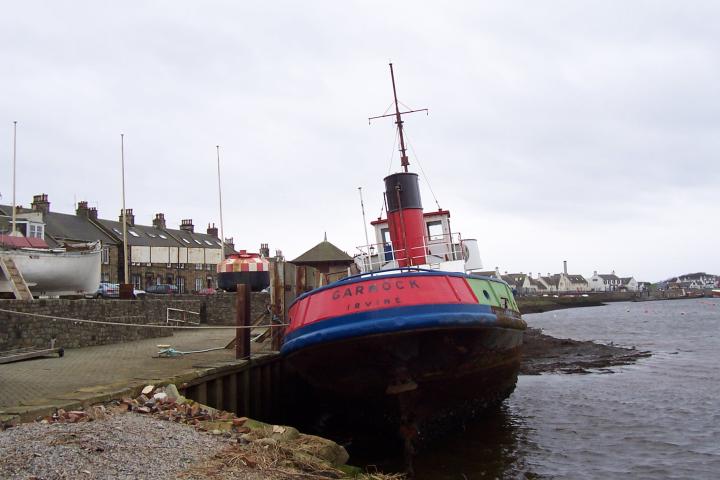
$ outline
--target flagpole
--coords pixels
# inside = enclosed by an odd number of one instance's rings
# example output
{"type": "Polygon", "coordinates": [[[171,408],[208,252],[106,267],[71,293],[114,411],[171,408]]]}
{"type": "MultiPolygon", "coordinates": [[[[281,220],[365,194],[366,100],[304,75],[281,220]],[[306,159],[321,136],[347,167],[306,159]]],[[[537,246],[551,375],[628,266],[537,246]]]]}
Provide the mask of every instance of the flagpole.
{"type": "Polygon", "coordinates": [[[220,215],[220,226],[221,252],[223,261],[225,257],[225,249],[224,251],[225,242],[223,222],[222,194],[221,187],[221,182],[220,159],[220,146],[218,145],[216,146],[217,154],[217,160],[218,182],[219,205],[220,215]]]}
{"type": "Polygon", "coordinates": [[[13,134],[13,162],[12,173],[13,177],[12,184],[12,227],[11,231],[10,236],[17,236],[16,225],[16,160],[16,143],[17,121],[14,121],[13,124],[14,129],[13,134]]]}
{"type": "Polygon", "coordinates": [[[125,202],[125,180],[124,157],[124,134],[120,133],[121,141],[121,158],[122,180],[122,212],[123,242],[124,264],[124,283],[129,284],[129,267],[128,256],[127,233],[127,222],[125,202]]]}

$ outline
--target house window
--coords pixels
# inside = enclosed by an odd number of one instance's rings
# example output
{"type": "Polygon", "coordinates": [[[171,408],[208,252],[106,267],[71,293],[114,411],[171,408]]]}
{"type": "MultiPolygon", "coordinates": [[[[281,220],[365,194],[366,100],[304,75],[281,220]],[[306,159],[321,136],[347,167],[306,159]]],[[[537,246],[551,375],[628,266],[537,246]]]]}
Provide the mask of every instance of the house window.
{"type": "Polygon", "coordinates": [[[204,288],[203,283],[203,279],[201,278],[196,278],[195,281],[195,290],[198,291],[202,290],[204,288]]]}
{"type": "Polygon", "coordinates": [[[43,231],[44,228],[43,225],[30,223],[29,225],[29,229],[28,236],[31,237],[36,238],[40,238],[40,239],[44,238],[43,231]]]}
{"type": "Polygon", "coordinates": [[[213,277],[208,275],[206,278],[206,287],[209,288],[214,288],[214,279],[213,277]]]}
{"type": "Polygon", "coordinates": [[[442,240],[443,234],[442,221],[433,221],[427,223],[427,232],[429,240],[442,240]]]}
{"type": "Polygon", "coordinates": [[[176,279],[176,283],[175,284],[178,289],[178,293],[185,293],[185,281],[184,277],[180,276],[179,275],[176,279]]]}
{"type": "Polygon", "coordinates": [[[195,264],[195,269],[198,270],[202,270],[203,268],[203,264],[199,263],[197,264],[195,264]]]}
{"type": "Polygon", "coordinates": [[[103,247],[101,251],[101,258],[102,264],[109,264],[110,260],[109,247],[103,247]]]}
{"type": "Polygon", "coordinates": [[[134,274],[133,273],[132,278],[133,287],[138,290],[142,288],[142,278],[140,274],[134,274]]]}

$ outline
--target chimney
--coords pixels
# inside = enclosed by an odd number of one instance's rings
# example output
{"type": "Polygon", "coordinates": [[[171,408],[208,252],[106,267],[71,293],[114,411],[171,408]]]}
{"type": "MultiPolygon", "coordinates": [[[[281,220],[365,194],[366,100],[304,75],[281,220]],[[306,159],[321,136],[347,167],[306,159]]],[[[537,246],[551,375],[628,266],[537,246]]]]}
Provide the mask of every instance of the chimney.
{"type": "Polygon", "coordinates": [[[565,259],[563,262],[563,270],[565,275],[569,274],[568,273],[567,268],[567,262],[565,259]]]}
{"type": "Polygon", "coordinates": [[[614,269],[613,271],[612,269],[612,275],[615,275],[616,274],[614,269]]]}
{"type": "Polygon", "coordinates": [[[88,211],[89,213],[88,205],[87,201],[80,201],[77,203],[76,210],[76,215],[80,217],[88,218],[88,211]]]}
{"type": "MultiPolygon", "coordinates": [[[[135,225],[134,218],[133,209],[125,209],[125,213],[128,226],[133,226],[135,225]]],[[[123,221],[122,208],[119,217],[119,222],[122,224],[123,221]]]]}
{"type": "Polygon", "coordinates": [[[88,218],[92,220],[97,220],[98,218],[98,212],[96,207],[92,207],[88,209],[88,218]]]}
{"type": "Polygon", "coordinates": [[[209,223],[207,229],[207,234],[212,236],[216,238],[220,238],[218,236],[218,228],[214,226],[216,225],[213,222],[212,227],[209,223]]]}
{"type": "Polygon", "coordinates": [[[594,271],[593,274],[593,276],[597,276],[597,271],[594,271]]]}
{"type": "Polygon", "coordinates": [[[263,257],[267,258],[271,255],[270,254],[269,244],[265,243],[261,243],[260,250],[259,254],[263,257]]]}
{"type": "Polygon", "coordinates": [[[225,242],[226,247],[232,250],[233,251],[235,251],[234,240],[233,236],[229,238],[226,238],[224,244],[225,242]]]}
{"type": "Polygon", "coordinates": [[[194,233],[194,226],[192,222],[192,219],[183,219],[180,226],[180,230],[192,233],[194,233]]]}
{"type": "Polygon", "coordinates": [[[48,194],[41,194],[33,196],[33,201],[31,205],[32,210],[36,212],[40,212],[44,214],[49,213],[50,209],[50,203],[48,200],[48,194]]]}
{"type": "Polygon", "coordinates": [[[156,213],[155,217],[152,222],[154,228],[161,229],[165,229],[166,227],[166,223],[164,215],[164,213],[156,213]]]}

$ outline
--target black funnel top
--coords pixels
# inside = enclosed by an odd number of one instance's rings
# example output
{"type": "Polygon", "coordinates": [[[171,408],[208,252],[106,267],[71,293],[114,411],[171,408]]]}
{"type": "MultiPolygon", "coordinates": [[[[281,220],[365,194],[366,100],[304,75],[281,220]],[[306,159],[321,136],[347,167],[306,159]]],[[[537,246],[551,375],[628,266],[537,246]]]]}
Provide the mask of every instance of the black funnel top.
{"type": "Polygon", "coordinates": [[[400,209],[413,208],[417,208],[422,209],[422,204],[420,196],[418,174],[409,172],[402,172],[390,175],[384,179],[385,184],[388,212],[394,212],[400,209]],[[399,200],[398,197],[398,186],[399,188],[399,200]]]}

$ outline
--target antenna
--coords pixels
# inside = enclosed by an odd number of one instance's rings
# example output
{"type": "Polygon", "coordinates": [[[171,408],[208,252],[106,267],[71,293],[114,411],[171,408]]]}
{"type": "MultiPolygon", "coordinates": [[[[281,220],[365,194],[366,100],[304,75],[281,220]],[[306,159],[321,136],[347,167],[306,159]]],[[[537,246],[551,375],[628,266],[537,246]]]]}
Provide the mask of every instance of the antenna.
{"type": "Polygon", "coordinates": [[[362,192],[362,187],[358,187],[360,199],[362,213],[364,230],[366,242],[365,244],[369,246],[369,239],[367,229],[367,225],[365,212],[363,199],[362,192]]]}
{"type": "Polygon", "coordinates": [[[403,132],[403,126],[402,115],[412,113],[424,111],[426,115],[429,114],[428,108],[415,110],[411,110],[400,112],[399,105],[397,97],[395,81],[393,68],[393,64],[389,63],[393,90],[395,109],[395,113],[387,114],[368,118],[369,124],[373,119],[377,119],[387,117],[393,117],[397,118],[395,122],[398,127],[400,142],[401,164],[405,172],[408,172],[409,161],[407,156],[403,132]]]}

